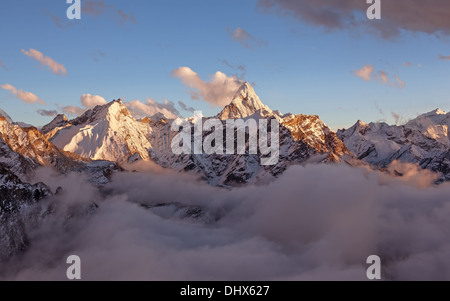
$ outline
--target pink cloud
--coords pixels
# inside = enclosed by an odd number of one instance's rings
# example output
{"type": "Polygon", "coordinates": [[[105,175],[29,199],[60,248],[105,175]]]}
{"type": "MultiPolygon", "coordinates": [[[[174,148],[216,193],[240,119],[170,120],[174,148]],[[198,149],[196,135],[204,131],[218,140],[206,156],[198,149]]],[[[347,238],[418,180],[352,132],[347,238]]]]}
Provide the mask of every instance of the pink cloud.
{"type": "Polygon", "coordinates": [[[356,76],[361,78],[366,81],[370,81],[371,80],[371,76],[374,71],[374,67],[371,65],[365,65],[365,66],[358,70],[354,71],[354,73],[356,76]]]}
{"type": "Polygon", "coordinates": [[[381,70],[374,73],[374,66],[372,65],[365,65],[365,66],[358,70],[352,72],[356,75],[356,76],[368,82],[372,80],[374,77],[376,81],[382,84],[387,84],[387,85],[401,89],[405,87],[406,83],[400,79],[397,75],[394,75],[395,81],[394,83],[390,78],[389,80],[389,74],[386,72],[381,70]]]}
{"type": "Polygon", "coordinates": [[[381,83],[387,84],[389,80],[388,77],[387,73],[383,71],[378,71],[378,73],[376,77],[378,81],[383,82],[381,83]]]}
{"type": "Polygon", "coordinates": [[[406,83],[400,79],[399,78],[396,74],[395,76],[394,76],[397,82],[397,83],[393,85],[399,88],[404,88],[406,85],[406,83]]]}
{"type": "Polygon", "coordinates": [[[184,85],[188,87],[192,100],[200,100],[200,98],[214,106],[224,107],[229,104],[232,98],[243,82],[233,75],[229,77],[225,74],[219,71],[214,74],[209,82],[205,82],[198,74],[188,67],[180,67],[172,72],[173,76],[181,79],[184,85]]]}
{"type": "Polygon", "coordinates": [[[37,103],[44,105],[46,103],[33,93],[17,89],[13,86],[9,84],[3,84],[5,85],[0,85],[0,88],[7,90],[8,90],[13,94],[19,99],[20,99],[26,103],[32,104],[37,103]]]}
{"type": "Polygon", "coordinates": [[[61,64],[56,62],[51,58],[47,56],[46,56],[41,52],[37,50],[33,49],[31,49],[28,51],[21,49],[22,53],[34,59],[39,62],[43,65],[48,67],[54,74],[59,75],[67,75],[67,72],[65,67],[61,64]]]}

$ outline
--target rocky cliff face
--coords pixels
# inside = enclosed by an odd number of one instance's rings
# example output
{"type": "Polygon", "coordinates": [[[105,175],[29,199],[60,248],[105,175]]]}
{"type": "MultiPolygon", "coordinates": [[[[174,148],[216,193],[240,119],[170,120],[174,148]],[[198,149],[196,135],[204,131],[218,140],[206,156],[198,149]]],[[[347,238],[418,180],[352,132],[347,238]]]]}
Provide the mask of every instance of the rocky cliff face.
{"type": "Polygon", "coordinates": [[[31,184],[22,182],[16,175],[0,163],[0,261],[4,260],[20,252],[26,248],[28,243],[23,212],[34,205],[41,200],[53,194],[48,187],[43,183],[31,184]]]}

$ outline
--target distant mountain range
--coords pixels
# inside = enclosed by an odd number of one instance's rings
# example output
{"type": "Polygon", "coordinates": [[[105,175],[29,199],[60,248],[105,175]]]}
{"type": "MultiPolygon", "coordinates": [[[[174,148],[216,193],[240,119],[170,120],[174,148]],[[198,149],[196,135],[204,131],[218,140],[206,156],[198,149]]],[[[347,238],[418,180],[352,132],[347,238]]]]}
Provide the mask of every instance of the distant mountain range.
{"type": "MultiPolygon", "coordinates": [[[[170,130],[172,120],[163,119],[154,120],[147,118],[136,120],[120,100],[114,101],[102,106],[98,106],[73,120],[69,120],[63,115],[59,115],[41,130],[45,137],[58,148],[66,152],[75,154],[82,158],[94,160],[104,160],[118,163],[131,162],[138,160],[153,161],[166,168],[200,174],[212,185],[228,187],[267,180],[282,173],[289,165],[303,163],[309,160],[316,162],[339,162],[351,158],[345,146],[335,133],[316,116],[296,115],[289,114],[281,116],[278,112],[274,112],[262,103],[250,85],[246,82],[237,92],[229,104],[216,117],[225,123],[225,119],[252,118],[278,119],[281,125],[280,134],[280,159],[278,164],[273,166],[260,166],[259,155],[189,155],[175,155],[171,149],[171,141],[177,133],[170,130]]],[[[193,123],[193,118],[187,119],[193,123]]]]}
{"type": "MultiPolygon", "coordinates": [[[[72,171],[88,171],[92,176],[92,180],[98,184],[106,183],[112,170],[119,170],[122,163],[140,160],[153,161],[163,167],[202,175],[207,182],[215,186],[231,187],[240,185],[270,181],[279,175],[291,165],[313,162],[319,162],[358,164],[369,164],[375,168],[385,168],[395,160],[418,164],[439,174],[441,181],[450,180],[448,128],[450,124],[450,114],[438,110],[422,115],[402,126],[391,126],[384,123],[375,123],[365,124],[359,120],[353,127],[334,132],[317,116],[287,114],[283,115],[278,111],[273,111],[261,102],[250,84],[244,83],[239,89],[229,104],[216,117],[224,122],[228,119],[277,119],[280,124],[280,158],[277,165],[269,166],[260,165],[260,154],[230,155],[185,154],[175,155],[171,149],[171,142],[177,133],[171,130],[172,120],[160,116],[154,120],[148,117],[138,120],[133,117],[121,100],[116,100],[101,106],[97,106],[71,121],[64,115],[60,115],[39,130],[32,127],[22,127],[14,123],[5,112],[0,111],[0,151],[2,155],[0,162],[5,168],[20,176],[28,173],[38,166],[51,166],[63,174],[72,171]],[[101,172],[104,167],[107,171],[101,172]]],[[[189,122],[193,123],[193,118],[187,118],[189,122]]]]}
{"type": "Polygon", "coordinates": [[[366,124],[360,121],[350,128],[346,130],[339,130],[337,134],[351,152],[357,159],[362,160],[376,168],[387,168],[392,162],[397,160],[403,163],[411,163],[420,165],[421,168],[430,170],[437,173],[440,177],[439,182],[450,181],[450,142],[449,137],[450,113],[446,113],[440,109],[431,112],[421,115],[401,126],[391,125],[384,123],[374,123],[366,124]]]}

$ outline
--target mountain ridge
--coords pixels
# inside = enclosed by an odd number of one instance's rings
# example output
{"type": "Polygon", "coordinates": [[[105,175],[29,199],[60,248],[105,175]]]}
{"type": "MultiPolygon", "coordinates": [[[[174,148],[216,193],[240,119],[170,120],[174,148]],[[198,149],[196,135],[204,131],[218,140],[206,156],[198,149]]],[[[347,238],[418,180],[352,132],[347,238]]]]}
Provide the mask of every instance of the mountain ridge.
{"type": "MultiPolygon", "coordinates": [[[[450,114],[438,109],[421,115],[400,126],[377,123],[366,124],[360,120],[351,127],[334,132],[316,115],[292,114],[281,115],[278,111],[273,111],[262,102],[249,83],[243,83],[229,103],[216,117],[203,117],[204,122],[211,118],[219,118],[225,126],[226,119],[277,119],[280,125],[280,155],[278,164],[266,167],[259,164],[261,154],[225,155],[188,154],[176,155],[171,151],[171,142],[178,133],[171,130],[172,120],[163,119],[155,121],[148,117],[136,120],[123,102],[119,99],[96,107],[71,120],[62,114],[57,116],[40,130],[45,137],[40,137],[35,128],[22,128],[15,126],[14,130],[21,130],[25,135],[43,143],[52,149],[50,142],[55,146],[54,151],[48,158],[57,158],[60,150],[62,155],[75,154],[70,162],[97,160],[118,164],[140,160],[153,161],[165,168],[199,174],[211,185],[227,187],[259,182],[263,179],[275,178],[286,170],[289,166],[311,162],[349,163],[360,160],[366,164],[383,169],[396,160],[416,164],[442,174],[442,181],[450,180],[450,165],[446,163],[448,150],[450,143],[448,132],[450,124],[450,114]]],[[[6,154],[5,158],[15,158],[25,165],[32,159],[33,163],[22,171],[35,168],[35,165],[49,165],[43,158],[27,153],[35,148],[19,150],[20,157],[9,153],[7,146],[1,146],[0,151],[6,154]]],[[[0,121],[3,143],[9,144],[7,132],[11,132],[11,126],[5,128],[5,124],[9,124],[5,117],[0,117],[0,121]]],[[[185,118],[190,124],[194,123],[194,118],[185,118]]],[[[102,164],[96,164],[97,171],[102,169],[102,164]]],[[[13,152],[19,149],[12,147],[13,152]]]]}
{"type": "Polygon", "coordinates": [[[450,144],[449,132],[450,122],[450,113],[447,113],[440,109],[437,109],[432,111],[418,116],[403,125],[389,125],[385,123],[374,123],[366,124],[359,121],[354,125],[348,129],[341,129],[336,133],[339,137],[353,154],[359,159],[377,168],[385,168],[395,161],[417,164],[423,169],[428,169],[439,174],[440,178],[439,182],[450,181],[450,161],[448,157],[450,144]]]}
{"type": "MultiPolygon", "coordinates": [[[[171,131],[171,120],[154,121],[148,116],[139,120],[134,119],[124,104],[119,99],[87,111],[77,118],[67,121],[61,116],[54,119],[50,124],[43,127],[50,133],[49,139],[57,146],[66,151],[72,152],[89,159],[104,160],[121,163],[139,160],[153,161],[164,167],[178,171],[186,171],[201,174],[210,184],[218,186],[230,186],[253,182],[257,182],[268,175],[276,177],[293,164],[301,164],[315,156],[325,156],[317,161],[330,162],[341,162],[344,156],[351,157],[345,146],[331,129],[317,116],[287,114],[283,116],[278,112],[263,104],[249,83],[243,83],[226,107],[216,117],[204,117],[203,119],[217,118],[225,124],[225,119],[277,119],[280,124],[280,163],[274,166],[262,167],[259,163],[261,154],[229,155],[193,155],[189,154],[175,155],[171,150],[171,140],[179,133],[171,131]],[[55,126],[62,124],[62,127],[55,126]]],[[[192,124],[193,118],[184,119],[192,124]]]]}

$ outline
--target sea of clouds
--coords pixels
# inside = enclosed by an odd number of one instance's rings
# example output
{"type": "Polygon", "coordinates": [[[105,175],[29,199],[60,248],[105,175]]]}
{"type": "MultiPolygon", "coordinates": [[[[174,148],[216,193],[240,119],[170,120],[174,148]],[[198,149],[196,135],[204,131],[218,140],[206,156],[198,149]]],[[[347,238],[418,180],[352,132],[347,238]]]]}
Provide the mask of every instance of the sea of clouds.
{"type": "MultiPolygon", "coordinates": [[[[67,260],[68,255],[78,255],[81,259],[82,280],[366,280],[367,256],[378,255],[382,261],[382,276],[384,280],[450,280],[450,184],[434,185],[435,176],[412,165],[395,164],[391,168],[405,176],[394,177],[384,173],[342,165],[321,165],[293,166],[272,184],[261,186],[251,186],[229,190],[209,186],[197,177],[171,172],[150,164],[139,163],[126,168],[135,171],[115,174],[112,182],[101,191],[86,184],[84,179],[75,175],[60,177],[46,170],[40,170],[37,178],[51,184],[53,191],[60,185],[64,190],[54,198],[52,213],[43,219],[37,227],[29,227],[28,236],[31,244],[24,254],[0,264],[0,279],[17,280],[66,280],[67,260]],[[216,221],[203,223],[202,220],[182,219],[178,216],[151,210],[141,205],[176,203],[203,208],[216,221]],[[87,210],[94,203],[99,207],[95,210],[87,210]]],[[[51,206],[42,201],[40,207],[51,206]]]]}

